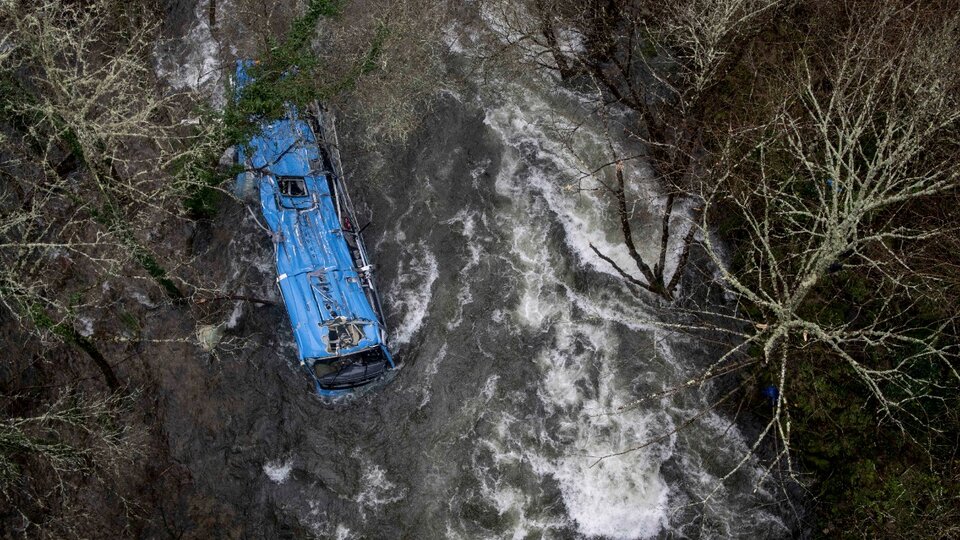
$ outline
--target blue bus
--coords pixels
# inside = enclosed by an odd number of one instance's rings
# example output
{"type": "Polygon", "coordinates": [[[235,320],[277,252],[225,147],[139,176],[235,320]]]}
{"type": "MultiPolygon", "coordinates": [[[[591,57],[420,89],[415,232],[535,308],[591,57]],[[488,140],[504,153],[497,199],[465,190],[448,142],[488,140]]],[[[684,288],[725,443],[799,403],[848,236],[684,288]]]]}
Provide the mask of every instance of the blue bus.
{"type": "MultiPolygon", "coordinates": [[[[298,350],[300,364],[310,376],[319,395],[328,398],[345,396],[384,378],[395,366],[387,344],[387,330],[371,264],[343,177],[333,122],[329,114],[314,103],[302,112],[290,105],[286,117],[263,126],[260,132],[234,153],[243,170],[237,177],[238,189],[258,198],[262,214],[271,232],[276,257],[277,281],[292,327],[298,350]]],[[[236,79],[238,88],[249,80],[246,70],[250,63],[240,61],[237,67],[236,79]]]]}

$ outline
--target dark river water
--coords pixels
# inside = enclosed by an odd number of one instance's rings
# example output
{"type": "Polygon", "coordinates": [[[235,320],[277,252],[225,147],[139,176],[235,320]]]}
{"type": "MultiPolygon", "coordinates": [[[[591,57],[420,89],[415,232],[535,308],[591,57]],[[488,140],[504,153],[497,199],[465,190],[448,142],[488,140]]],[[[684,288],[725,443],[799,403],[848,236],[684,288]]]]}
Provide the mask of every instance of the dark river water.
{"type": "MultiPolygon", "coordinates": [[[[572,192],[580,173],[611,158],[603,128],[578,95],[534,76],[527,80],[489,78],[482,87],[445,93],[406,144],[364,150],[354,143],[364,126],[341,122],[344,168],[359,213],[372,219],[366,239],[378,267],[392,343],[400,368],[392,383],[349,404],[331,407],[319,402],[297,364],[292,335],[282,307],[237,303],[222,324],[227,336],[214,358],[218,373],[195,403],[169,388],[168,428],[173,456],[188,467],[199,486],[219,500],[250,537],[393,538],[605,538],[710,537],[775,538],[790,535],[773,496],[757,486],[762,469],[753,461],[721,483],[747,449],[748,439],[721,414],[714,414],[640,451],[594,463],[600,457],[663,435],[704,406],[707,398],[694,395],[658,399],[620,414],[604,414],[651,392],[686,381],[712,356],[707,346],[651,323],[663,317],[654,299],[633,294],[589,248],[590,243],[626,262],[608,201],[597,191],[572,192]]],[[[278,301],[270,240],[238,202],[230,204],[208,239],[211,265],[226,265],[227,289],[278,301]]],[[[648,257],[656,255],[661,197],[652,182],[635,182],[638,248],[648,257]]],[[[174,7],[184,18],[179,62],[199,67],[215,53],[190,1],[174,7]]],[[[175,85],[201,72],[161,66],[160,71],[175,85]]],[[[642,166],[634,163],[630,178],[645,178],[642,166]]],[[[634,151],[622,141],[612,142],[624,154],[634,151]]],[[[683,227],[684,212],[677,211],[677,227],[683,227]]]]}

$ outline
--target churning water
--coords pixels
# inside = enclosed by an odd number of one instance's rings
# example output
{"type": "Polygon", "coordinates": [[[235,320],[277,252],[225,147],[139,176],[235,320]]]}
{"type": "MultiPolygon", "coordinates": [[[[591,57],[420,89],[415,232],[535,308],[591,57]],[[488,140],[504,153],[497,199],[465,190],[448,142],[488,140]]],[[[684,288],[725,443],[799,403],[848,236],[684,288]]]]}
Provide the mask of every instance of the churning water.
{"type": "MultiPolygon", "coordinates": [[[[377,264],[400,372],[392,384],[345,407],[326,408],[311,395],[308,380],[295,369],[290,330],[280,306],[251,307],[227,313],[234,336],[247,342],[236,354],[223,354],[224,372],[207,406],[230,402],[229,419],[219,432],[203,431],[204,445],[184,443],[201,430],[189,424],[171,428],[171,446],[203,488],[235,508],[247,531],[273,535],[302,528],[321,538],[524,538],[779,537],[789,535],[771,495],[756,487],[761,472],[751,460],[740,472],[721,482],[747,450],[747,443],[729,419],[713,413],[673,435],[669,432],[708,403],[692,394],[656,400],[618,414],[606,414],[642,396],[686,381],[709,357],[709,348],[650,323],[661,316],[656,300],[631,292],[589,248],[590,242],[629,268],[608,199],[599,191],[570,189],[597,185],[579,173],[611,160],[611,149],[626,155],[638,151],[612,136],[579,95],[558,89],[549,78],[497,79],[490,75],[476,90],[445,94],[405,147],[351,152],[349,124],[341,131],[348,182],[361,213],[374,219],[366,238],[377,264]],[[636,452],[596,462],[601,457],[653,439],[660,440],[636,452]]],[[[237,211],[225,227],[241,231],[219,245],[233,288],[274,299],[270,243],[246,212],[237,211]]],[[[648,260],[657,255],[662,198],[639,162],[628,166],[638,219],[638,247],[648,260]]],[[[684,212],[676,211],[675,227],[684,228],[684,212]]]]}

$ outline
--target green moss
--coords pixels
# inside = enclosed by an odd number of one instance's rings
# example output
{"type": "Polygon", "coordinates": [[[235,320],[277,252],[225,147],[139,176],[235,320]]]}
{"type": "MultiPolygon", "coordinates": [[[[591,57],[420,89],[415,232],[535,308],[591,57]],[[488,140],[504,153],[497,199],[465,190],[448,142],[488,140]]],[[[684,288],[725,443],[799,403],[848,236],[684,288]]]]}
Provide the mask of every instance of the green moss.
{"type": "Polygon", "coordinates": [[[872,291],[871,286],[867,279],[862,275],[855,273],[850,273],[846,283],[846,290],[852,300],[858,304],[862,304],[870,299],[872,291]]]}
{"type": "Polygon", "coordinates": [[[182,178],[189,178],[183,204],[189,216],[196,220],[212,218],[216,214],[223,193],[217,188],[237,174],[239,167],[232,167],[225,171],[217,168],[219,156],[206,155],[196,159],[192,159],[181,164],[181,168],[178,172],[182,178]]]}
{"type": "Polygon", "coordinates": [[[48,331],[55,335],[66,343],[76,343],[79,335],[71,326],[64,322],[55,322],[44,308],[39,303],[34,303],[29,307],[28,312],[32,322],[39,329],[48,331]]]}
{"type": "Polygon", "coordinates": [[[152,254],[145,248],[139,245],[133,245],[133,257],[163,289],[170,298],[176,301],[182,300],[183,296],[179,289],[169,277],[166,271],[157,261],[152,254]]]}
{"type": "Polygon", "coordinates": [[[120,312],[119,319],[124,326],[135,336],[139,336],[142,329],[139,320],[135,316],[128,312],[120,312]]]}
{"type": "MultiPolygon", "coordinates": [[[[810,486],[820,524],[814,535],[829,538],[899,537],[909,535],[935,538],[939,527],[960,516],[960,493],[956,482],[936,467],[950,467],[953,444],[949,439],[958,432],[956,396],[923,402],[913,413],[922,418],[935,418],[944,437],[942,446],[937,445],[925,426],[909,426],[911,438],[883,423],[876,412],[868,390],[853,379],[842,362],[824,348],[814,346],[794,354],[788,379],[792,425],[792,450],[803,471],[812,473],[813,482],[810,486]],[[912,438],[927,442],[918,445],[912,438]],[[935,454],[942,447],[943,456],[935,454]]],[[[764,381],[763,371],[771,368],[758,365],[754,369],[764,381]]]]}

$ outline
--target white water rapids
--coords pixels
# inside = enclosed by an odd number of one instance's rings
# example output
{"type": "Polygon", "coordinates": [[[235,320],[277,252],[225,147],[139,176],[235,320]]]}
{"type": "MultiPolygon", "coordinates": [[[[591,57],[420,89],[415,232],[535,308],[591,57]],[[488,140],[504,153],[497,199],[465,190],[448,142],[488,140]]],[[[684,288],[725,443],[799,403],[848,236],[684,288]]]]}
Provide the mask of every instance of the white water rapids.
{"type": "MultiPolygon", "coordinates": [[[[748,449],[738,430],[717,414],[709,414],[706,421],[637,452],[596,462],[598,458],[668,434],[681,419],[696,413],[666,399],[618,414],[606,414],[638,398],[636,387],[660,389],[682,382],[691,367],[675,354],[671,340],[683,339],[631,321],[651,317],[646,298],[638,298],[621,283],[607,290],[583,291],[569,283],[570,273],[558,248],[568,249],[575,265],[616,276],[615,271],[589,248],[591,243],[627,269],[633,265],[621,241],[612,202],[591,189],[574,193],[569,188],[594,163],[610,162],[602,125],[590,118],[578,96],[549,87],[552,81],[533,78],[523,81],[498,81],[501,86],[476,103],[485,110],[485,122],[502,141],[504,152],[495,185],[497,193],[509,201],[490,221],[510,224],[509,252],[498,256],[521,276],[519,300],[510,310],[521,330],[549,336],[533,356],[541,376],[535,388],[546,420],[541,423],[503,413],[492,436],[481,441],[479,452],[491,452],[494,466],[476,471],[484,478],[484,493],[501,515],[513,520],[512,538],[525,538],[532,533],[566,529],[573,521],[578,532],[591,538],[648,538],[669,533],[727,536],[747,533],[746,523],[760,525],[755,533],[785,532],[776,516],[751,506],[750,496],[736,502],[719,480],[748,449]],[[557,481],[569,521],[536,520],[528,515],[536,500],[498,477],[504,466],[526,464],[537,475],[557,481]],[[720,503],[707,505],[706,525],[700,530],[681,529],[671,518],[716,489],[720,503]],[[647,336],[651,348],[625,356],[617,340],[623,331],[647,336]],[[682,463],[683,478],[667,479],[660,467],[670,458],[682,463]],[[575,137],[558,140],[557,126],[578,126],[575,137]],[[550,242],[551,226],[561,225],[564,243],[550,242]],[[705,445],[690,446],[691,440],[710,441],[705,445]]],[[[632,185],[632,197],[648,207],[634,211],[653,217],[635,236],[639,251],[648,260],[655,260],[659,247],[659,215],[664,201],[644,170],[627,168],[628,177],[648,180],[632,185]]],[[[751,489],[762,473],[751,460],[738,480],[739,487],[751,489]]],[[[685,227],[686,214],[678,210],[673,221],[674,229],[685,227]]],[[[676,251],[667,260],[667,276],[676,265],[676,251]]]]}

